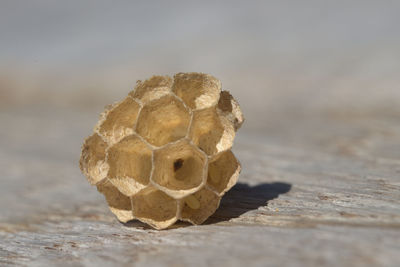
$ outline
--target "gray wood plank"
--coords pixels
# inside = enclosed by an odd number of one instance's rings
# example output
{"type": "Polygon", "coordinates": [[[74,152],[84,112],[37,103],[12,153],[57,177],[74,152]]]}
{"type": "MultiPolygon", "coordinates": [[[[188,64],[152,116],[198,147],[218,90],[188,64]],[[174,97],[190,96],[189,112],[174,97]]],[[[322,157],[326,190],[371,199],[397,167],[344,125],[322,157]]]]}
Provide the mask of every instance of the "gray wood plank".
{"type": "Polygon", "coordinates": [[[260,133],[245,128],[239,132],[234,151],[242,162],[243,170],[238,183],[224,198],[220,208],[204,225],[196,226],[181,223],[166,231],[156,231],[139,222],[118,223],[109,211],[102,196],[88,184],[78,168],[79,147],[84,136],[88,134],[94,114],[63,110],[50,112],[43,109],[33,112],[9,109],[0,115],[1,122],[9,127],[0,129],[1,142],[0,159],[1,176],[0,185],[0,265],[19,265],[106,266],[116,264],[142,266],[156,265],[243,266],[289,265],[296,266],[354,266],[377,265],[395,266],[399,263],[400,235],[400,163],[395,148],[400,140],[400,125],[396,119],[382,117],[352,120],[333,119],[325,115],[310,115],[303,119],[288,120],[279,130],[277,121],[273,121],[260,133]],[[359,141],[358,133],[363,133],[364,142],[359,141]]]}

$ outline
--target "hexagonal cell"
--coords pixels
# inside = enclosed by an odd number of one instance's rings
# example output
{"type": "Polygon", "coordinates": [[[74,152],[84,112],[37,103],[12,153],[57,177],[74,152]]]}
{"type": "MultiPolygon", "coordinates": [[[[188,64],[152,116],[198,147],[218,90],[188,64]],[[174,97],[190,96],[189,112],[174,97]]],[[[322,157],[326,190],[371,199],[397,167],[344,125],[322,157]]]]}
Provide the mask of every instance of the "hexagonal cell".
{"type": "Polygon", "coordinates": [[[136,122],[137,116],[140,109],[140,105],[131,97],[127,97],[121,102],[111,107],[111,109],[105,112],[104,119],[95,129],[105,138],[108,143],[113,144],[117,142],[126,136],[130,135],[134,132],[133,128],[136,122]]]}
{"type": "Polygon", "coordinates": [[[126,137],[108,149],[107,163],[109,164],[109,169],[108,176],[111,182],[115,186],[124,194],[128,196],[131,196],[148,185],[152,166],[152,151],[137,135],[133,135],[126,137]]]}
{"type": "Polygon", "coordinates": [[[193,142],[197,146],[209,155],[212,155],[224,150],[228,149],[232,147],[235,134],[233,126],[228,119],[220,115],[215,107],[201,110],[193,112],[193,119],[189,135],[193,142]]]}
{"type": "Polygon", "coordinates": [[[143,82],[139,80],[133,91],[128,94],[144,103],[148,102],[162,97],[163,96],[168,94],[171,90],[172,82],[172,78],[168,76],[154,76],[149,79],[143,82]]]}
{"type": "Polygon", "coordinates": [[[229,119],[234,126],[235,130],[239,129],[243,123],[244,119],[243,114],[238,103],[228,91],[222,91],[220,95],[220,98],[218,104],[218,109],[221,110],[224,115],[225,116],[229,119]]]}
{"type": "Polygon", "coordinates": [[[98,134],[94,134],[87,138],[84,143],[82,147],[82,152],[80,160],[80,168],[87,178],[90,183],[94,185],[103,179],[106,178],[109,167],[105,160],[105,150],[107,145],[98,134]]]}
{"type": "Polygon", "coordinates": [[[136,132],[153,145],[157,146],[161,146],[179,139],[185,136],[187,132],[190,120],[190,115],[182,103],[175,97],[171,95],[168,95],[153,101],[144,106],[138,118],[136,132]]]}
{"type": "Polygon", "coordinates": [[[221,87],[221,82],[217,79],[211,75],[199,73],[179,73],[174,76],[174,82],[172,88],[173,92],[183,100],[190,108],[195,109],[201,109],[210,107],[215,105],[218,101],[220,93],[221,87]]]}
{"type": "Polygon", "coordinates": [[[131,199],[123,194],[114,186],[113,186],[111,182],[107,180],[103,180],[105,181],[100,182],[97,186],[98,191],[104,195],[107,202],[111,211],[115,214],[119,221],[126,222],[134,219],[132,211],[131,199]]]}
{"type": "Polygon", "coordinates": [[[133,209],[133,213],[136,218],[141,221],[147,223],[157,229],[162,229],[166,228],[176,222],[177,218],[177,201],[161,191],[152,186],[149,186],[142,190],[132,198],[133,209]]]}
{"type": "Polygon", "coordinates": [[[181,219],[187,221],[191,222],[193,224],[201,224],[210,216],[215,212],[219,205],[220,197],[210,190],[206,188],[204,188],[199,191],[182,199],[182,204],[181,219]]]}
{"type": "Polygon", "coordinates": [[[182,140],[175,143],[154,151],[154,170],[151,178],[153,182],[163,187],[167,193],[177,198],[179,198],[194,192],[200,186],[204,183],[206,158],[199,150],[194,147],[186,140],[182,140]]]}
{"type": "Polygon", "coordinates": [[[239,163],[234,155],[232,151],[228,150],[219,154],[212,158],[208,166],[208,173],[207,184],[213,189],[218,192],[221,196],[233,186],[237,181],[241,168],[239,163]]]}

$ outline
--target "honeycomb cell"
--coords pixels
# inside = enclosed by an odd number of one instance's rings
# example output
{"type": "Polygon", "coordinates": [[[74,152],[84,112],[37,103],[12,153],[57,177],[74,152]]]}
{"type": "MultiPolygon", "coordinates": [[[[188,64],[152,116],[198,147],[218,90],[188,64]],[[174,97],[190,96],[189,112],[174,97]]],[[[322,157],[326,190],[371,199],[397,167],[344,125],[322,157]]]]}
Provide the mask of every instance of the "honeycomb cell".
{"type": "Polygon", "coordinates": [[[118,188],[122,193],[128,196],[131,196],[146,186],[149,182],[152,165],[152,151],[141,139],[141,138],[135,135],[126,137],[108,149],[107,156],[107,161],[109,168],[108,176],[112,184],[118,188]]]}
{"type": "Polygon", "coordinates": [[[202,189],[193,194],[186,197],[182,199],[182,204],[181,218],[182,220],[191,222],[193,224],[201,224],[210,216],[215,212],[219,205],[220,199],[214,192],[206,188],[202,188],[202,189]]]}
{"type": "Polygon", "coordinates": [[[166,95],[171,92],[172,78],[168,76],[154,76],[149,79],[143,82],[142,81],[138,81],[134,91],[132,91],[129,95],[139,100],[144,104],[151,101],[162,97],[166,95]]]}
{"type": "Polygon", "coordinates": [[[105,152],[107,145],[98,134],[95,133],[86,139],[82,147],[82,152],[80,160],[80,168],[87,178],[90,183],[94,185],[103,179],[106,178],[109,167],[105,160],[105,152]]]}
{"type": "Polygon", "coordinates": [[[190,131],[189,136],[195,145],[196,145],[206,153],[209,155],[212,155],[224,150],[231,148],[233,144],[233,140],[235,135],[234,129],[232,125],[226,117],[220,115],[215,107],[210,108],[196,111],[193,114],[193,119],[190,131]]]}
{"type": "Polygon", "coordinates": [[[111,211],[115,214],[119,221],[126,222],[134,219],[132,211],[131,199],[120,192],[111,182],[106,179],[99,183],[97,186],[98,191],[104,195],[107,202],[111,211]]]}
{"type": "Polygon", "coordinates": [[[243,114],[238,103],[228,91],[222,91],[220,95],[220,98],[218,104],[218,109],[222,111],[223,115],[229,119],[234,126],[235,130],[235,131],[240,128],[244,121],[244,119],[243,114]]]}
{"type": "Polygon", "coordinates": [[[126,97],[123,101],[119,103],[114,106],[110,107],[110,110],[106,110],[105,114],[103,115],[105,119],[99,122],[101,123],[95,128],[106,140],[109,144],[113,144],[117,142],[123,138],[133,133],[134,131],[133,129],[136,122],[137,116],[140,109],[140,105],[131,97],[126,97]]]}
{"type": "Polygon", "coordinates": [[[150,102],[144,106],[140,113],[137,124],[136,132],[144,138],[151,144],[157,146],[161,146],[179,139],[185,136],[187,132],[190,120],[190,114],[184,106],[182,102],[172,95],[168,95],[150,102]]]}
{"type": "Polygon", "coordinates": [[[197,73],[179,73],[174,76],[174,82],[172,88],[173,92],[178,96],[184,101],[186,105],[193,109],[201,109],[210,107],[216,105],[218,101],[220,93],[221,87],[221,82],[213,76],[207,74],[197,73]]]}
{"type": "Polygon", "coordinates": [[[157,229],[162,229],[166,228],[176,222],[177,218],[177,201],[163,192],[159,190],[152,186],[149,186],[142,190],[138,193],[132,198],[133,209],[133,213],[135,217],[141,221],[146,223],[157,229]]]}
{"type": "Polygon", "coordinates": [[[205,175],[206,156],[193,146],[186,140],[182,140],[175,143],[154,151],[154,168],[151,180],[162,187],[170,195],[179,198],[189,194],[198,189],[205,181],[205,175]]]}
{"type": "Polygon", "coordinates": [[[213,158],[211,160],[208,167],[208,173],[207,184],[222,196],[226,191],[230,190],[232,186],[236,184],[241,168],[239,163],[233,153],[229,150],[217,155],[213,158]]]}

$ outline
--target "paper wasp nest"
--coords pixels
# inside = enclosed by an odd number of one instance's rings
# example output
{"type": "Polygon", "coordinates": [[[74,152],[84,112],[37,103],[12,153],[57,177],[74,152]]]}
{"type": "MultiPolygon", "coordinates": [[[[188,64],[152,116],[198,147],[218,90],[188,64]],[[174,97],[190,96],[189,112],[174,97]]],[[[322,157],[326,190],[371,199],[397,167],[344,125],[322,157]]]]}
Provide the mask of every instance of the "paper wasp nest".
{"type": "Polygon", "coordinates": [[[121,222],[137,219],[148,224],[157,229],[167,228],[178,220],[187,221],[194,224],[200,224],[217,210],[221,198],[237,181],[241,166],[231,151],[235,132],[242,124],[243,118],[239,105],[228,91],[221,91],[221,82],[210,75],[198,73],[178,73],[173,78],[166,76],[154,76],[144,82],[138,81],[134,90],[123,100],[106,108],[94,130],[93,134],[84,141],[79,167],[92,185],[96,185],[98,189],[105,197],[111,210],[121,222]]]}

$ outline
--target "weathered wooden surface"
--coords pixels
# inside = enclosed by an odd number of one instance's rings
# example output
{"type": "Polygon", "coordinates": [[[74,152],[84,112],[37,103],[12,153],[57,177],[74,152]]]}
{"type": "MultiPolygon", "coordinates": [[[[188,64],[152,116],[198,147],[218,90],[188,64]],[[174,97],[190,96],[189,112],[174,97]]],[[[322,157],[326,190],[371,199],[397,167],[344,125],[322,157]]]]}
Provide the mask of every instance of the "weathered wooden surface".
{"type": "Polygon", "coordinates": [[[86,181],[79,171],[77,163],[81,141],[88,132],[95,115],[75,112],[23,112],[10,109],[1,113],[0,119],[5,127],[1,127],[0,234],[0,265],[12,264],[37,266],[52,265],[93,265],[134,264],[138,266],[161,265],[181,266],[186,265],[214,266],[273,265],[283,264],[300,265],[395,265],[399,263],[400,235],[400,168],[399,157],[400,129],[399,118],[378,117],[337,119],[333,117],[309,117],[288,122],[281,130],[275,124],[270,134],[262,135],[244,131],[239,135],[235,150],[244,167],[238,185],[227,194],[219,210],[202,226],[179,225],[174,229],[155,231],[138,222],[119,224],[108,210],[105,201],[86,181]]]}
{"type": "Polygon", "coordinates": [[[399,4],[395,1],[332,1],[328,4],[320,1],[229,1],[186,3],[191,1],[145,1],[123,5],[108,1],[64,1],[51,5],[46,1],[14,1],[4,0],[0,9],[0,34],[2,38],[0,55],[0,266],[113,266],[117,265],[158,266],[400,266],[400,65],[399,4]],[[230,90],[242,106],[246,120],[235,141],[234,151],[244,167],[237,186],[224,197],[221,207],[203,226],[192,226],[185,224],[163,231],[155,231],[138,222],[119,224],[108,210],[104,199],[79,171],[78,162],[82,140],[89,134],[104,106],[125,96],[136,80],[156,74],[170,75],[180,71],[203,71],[214,75],[222,81],[223,88],[230,90]]]}

